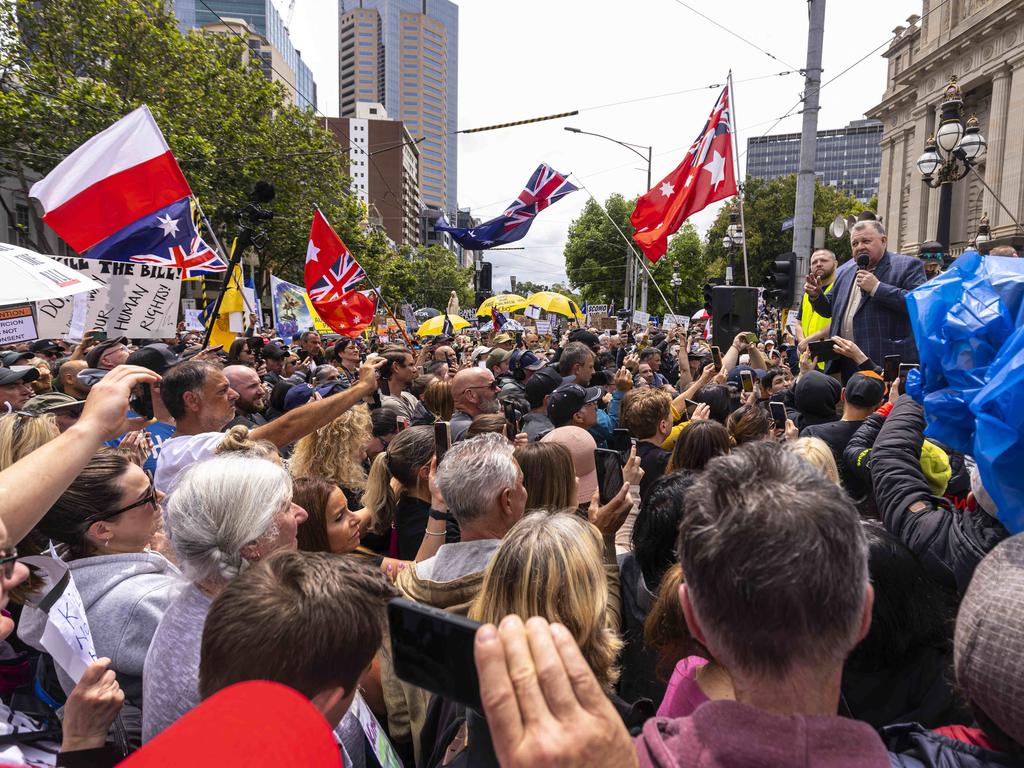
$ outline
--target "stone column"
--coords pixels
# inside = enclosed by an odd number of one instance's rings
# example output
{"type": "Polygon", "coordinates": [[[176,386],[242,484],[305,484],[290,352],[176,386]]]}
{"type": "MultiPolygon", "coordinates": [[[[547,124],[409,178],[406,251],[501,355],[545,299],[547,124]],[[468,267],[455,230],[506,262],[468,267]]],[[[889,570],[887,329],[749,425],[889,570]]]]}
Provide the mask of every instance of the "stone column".
{"type": "MultiPolygon", "coordinates": [[[[1004,141],[1000,183],[997,188],[1000,199],[1019,221],[1024,208],[1024,145],[1019,141],[1004,141]]],[[[1020,126],[1024,121],[1024,57],[1009,62],[1012,71],[1005,122],[1005,126],[1020,126]]],[[[1000,211],[998,228],[993,227],[993,236],[1011,234],[1014,230],[1014,225],[1004,211],[997,207],[1000,211]]],[[[995,210],[989,210],[990,218],[995,214],[995,210]]]]}
{"type": "Polygon", "coordinates": [[[905,175],[906,159],[907,131],[901,126],[893,136],[892,163],[890,176],[891,192],[890,208],[885,224],[889,239],[890,249],[897,252],[902,252],[904,238],[901,223],[901,213],[902,203],[906,181],[905,175]]]}
{"type": "Polygon", "coordinates": [[[891,138],[881,138],[881,161],[879,177],[878,206],[877,214],[887,221],[890,202],[894,195],[898,194],[898,190],[894,191],[891,178],[891,138]]]}
{"type": "Polygon", "coordinates": [[[928,199],[930,190],[924,182],[916,166],[916,159],[924,151],[925,141],[934,129],[933,113],[928,104],[920,104],[912,110],[911,115],[914,122],[914,129],[909,141],[913,158],[909,179],[910,195],[908,207],[907,242],[902,244],[904,253],[932,238],[928,237],[928,199]]]}
{"type": "MultiPolygon", "coordinates": [[[[1001,62],[999,67],[991,72],[992,82],[992,94],[989,114],[981,128],[987,140],[987,153],[985,158],[983,175],[987,184],[994,190],[1000,190],[1004,168],[1004,156],[1006,141],[1011,69],[1001,62]]],[[[982,210],[989,213],[992,228],[996,227],[1002,223],[1009,223],[1008,219],[990,193],[985,190],[982,210]]]]}

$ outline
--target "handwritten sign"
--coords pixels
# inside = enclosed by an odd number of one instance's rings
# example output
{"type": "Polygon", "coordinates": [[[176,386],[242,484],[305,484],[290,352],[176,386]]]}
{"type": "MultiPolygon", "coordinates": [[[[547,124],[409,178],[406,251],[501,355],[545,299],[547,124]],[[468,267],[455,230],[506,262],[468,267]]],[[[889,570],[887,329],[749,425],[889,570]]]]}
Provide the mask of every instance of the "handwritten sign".
{"type": "Polygon", "coordinates": [[[537,320],[541,317],[541,311],[540,307],[531,305],[525,309],[525,317],[537,320]]]}
{"type": "Polygon", "coordinates": [[[636,324],[646,326],[650,318],[650,313],[644,312],[638,310],[634,310],[632,320],[636,324]]]}
{"type": "Polygon", "coordinates": [[[550,334],[551,330],[551,324],[549,321],[545,321],[537,320],[535,324],[536,326],[537,333],[541,335],[545,335],[550,334]]]}
{"type": "Polygon", "coordinates": [[[52,657],[55,663],[77,683],[86,669],[97,657],[83,603],[66,564],[58,559],[43,555],[20,558],[20,562],[37,567],[42,573],[46,585],[42,598],[29,605],[46,614],[47,620],[39,642],[52,657]]]}
{"type": "Polygon", "coordinates": [[[184,309],[185,327],[186,331],[202,331],[206,328],[203,323],[203,310],[197,309],[184,309]]]}
{"type": "Polygon", "coordinates": [[[0,308],[0,345],[12,344],[24,341],[31,341],[37,339],[36,329],[31,304],[26,303],[0,308]]]}
{"type": "Polygon", "coordinates": [[[664,328],[667,329],[678,326],[687,329],[689,325],[690,319],[688,316],[684,315],[666,314],[664,317],[664,328]]]}
{"type": "MultiPolygon", "coordinates": [[[[75,258],[58,258],[61,264],[98,283],[102,287],[89,293],[86,317],[86,326],[103,330],[111,337],[124,335],[133,338],[165,338],[175,336],[181,287],[181,268],[75,258]]],[[[66,297],[44,300],[36,303],[40,336],[44,338],[56,338],[72,332],[73,299],[66,297]]]]}

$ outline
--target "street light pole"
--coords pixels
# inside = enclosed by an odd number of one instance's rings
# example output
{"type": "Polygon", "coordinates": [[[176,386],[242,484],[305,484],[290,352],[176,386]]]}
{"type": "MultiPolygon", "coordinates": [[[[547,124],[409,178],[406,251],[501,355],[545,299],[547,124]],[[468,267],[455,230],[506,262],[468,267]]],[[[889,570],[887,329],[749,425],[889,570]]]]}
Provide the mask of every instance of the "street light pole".
{"type": "Polygon", "coordinates": [[[953,184],[965,177],[984,156],[987,143],[981,132],[978,118],[973,116],[963,123],[963,103],[955,75],[951,77],[944,92],[945,98],[941,105],[940,123],[935,135],[927,138],[925,150],[916,163],[925,183],[931,188],[940,188],[940,195],[937,228],[937,239],[948,253],[951,238],[950,227],[953,184]]]}
{"type": "Polygon", "coordinates": [[[673,273],[670,284],[673,289],[673,306],[678,310],[679,303],[678,296],[678,290],[682,283],[680,276],[677,270],[677,265],[673,263],[673,273]]]}
{"type": "MultiPolygon", "coordinates": [[[[652,146],[634,144],[603,135],[568,126],[563,129],[572,133],[600,138],[610,141],[626,148],[643,159],[647,164],[647,190],[651,189],[652,179],[652,146]],[[647,149],[646,156],[638,150],[647,149]]],[[[634,261],[637,257],[630,247],[627,260],[626,271],[626,288],[623,301],[629,302],[629,308],[635,308],[636,302],[636,281],[638,269],[634,261]]],[[[647,309],[648,285],[648,279],[646,271],[641,268],[639,272],[641,277],[641,289],[640,308],[645,313],[647,309]]]]}

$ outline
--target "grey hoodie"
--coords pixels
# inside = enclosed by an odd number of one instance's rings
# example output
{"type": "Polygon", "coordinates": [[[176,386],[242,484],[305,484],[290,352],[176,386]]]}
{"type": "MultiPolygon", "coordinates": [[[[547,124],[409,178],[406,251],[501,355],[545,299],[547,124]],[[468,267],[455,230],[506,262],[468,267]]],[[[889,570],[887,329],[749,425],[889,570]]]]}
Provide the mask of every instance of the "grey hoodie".
{"type": "MultiPolygon", "coordinates": [[[[110,658],[119,683],[129,701],[138,706],[142,704],[142,678],[143,666],[150,642],[165,611],[186,583],[177,568],[160,554],[148,552],[89,556],[68,562],[72,578],[83,600],[97,655],[110,658]]],[[[18,635],[23,641],[41,650],[40,641],[47,615],[26,605],[19,623],[18,635]]],[[[66,692],[70,692],[75,683],[58,668],[58,676],[66,692]]]]}

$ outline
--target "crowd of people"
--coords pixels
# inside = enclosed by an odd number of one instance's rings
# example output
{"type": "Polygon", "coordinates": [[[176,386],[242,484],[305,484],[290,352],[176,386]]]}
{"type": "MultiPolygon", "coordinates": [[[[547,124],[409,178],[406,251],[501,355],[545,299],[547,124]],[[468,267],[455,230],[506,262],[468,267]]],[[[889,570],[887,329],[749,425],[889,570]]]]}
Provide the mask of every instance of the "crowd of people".
{"type": "Polygon", "coordinates": [[[890,356],[916,362],[904,296],[927,277],[919,261],[888,252],[883,226],[870,220],[852,227],[853,259],[839,267],[829,252],[815,252],[804,304],[791,333],[772,314],[720,345],[704,321],[666,329],[626,325],[614,331],[574,324],[552,336],[487,330],[422,340],[259,335],[239,337],[227,350],[205,348],[194,332],[159,341],[87,335],[80,344],[48,339],[8,348],[0,357],[0,546],[3,658],[0,762],[100,766],[146,757],[183,761],[225,740],[275,746],[247,760],[257,766],[286,745],[308,765],[383,766],[1014,766],[1024,764],[1024,539],[1005,530],[970,458],[926,438],[924,412],[887,368],[890,356]],[[387,606],[396,597],[481,623],[475,642],[480,708],[418,687],[403,676],[388,631],[387,606]],[[50,594],[63,586],[20,560],[28,554],[60,559],[80,597],[96,654],[84,672],[73,673],[48,641],[50,594]],[[247,710],[233,690],[264,709],[247,710]]]}

